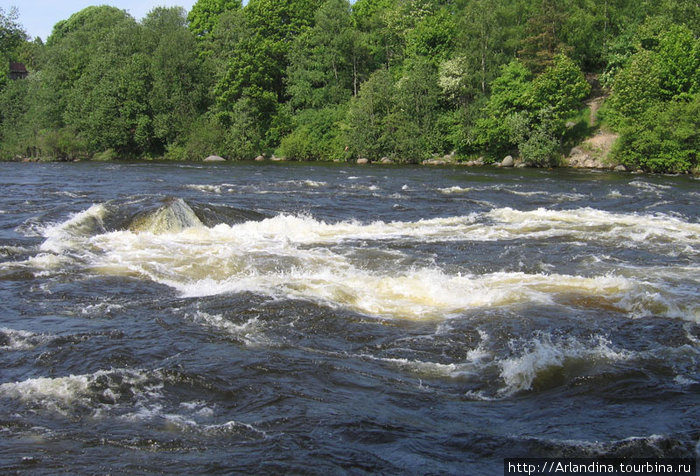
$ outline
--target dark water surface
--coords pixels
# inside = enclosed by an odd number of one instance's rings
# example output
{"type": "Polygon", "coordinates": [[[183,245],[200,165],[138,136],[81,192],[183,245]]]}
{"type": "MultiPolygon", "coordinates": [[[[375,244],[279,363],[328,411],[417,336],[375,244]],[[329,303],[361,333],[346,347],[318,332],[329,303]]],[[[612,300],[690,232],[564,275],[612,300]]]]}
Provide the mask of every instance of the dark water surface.
{"type": "Polygon", "coordinates": [[[500,474],[506,457],[698,457],[700,436],[700,186],[693,178],[565,171],[428,168],[357,167],[299,164],[0,164],[0,472],[43,474],[228,474],[500,474]]]}

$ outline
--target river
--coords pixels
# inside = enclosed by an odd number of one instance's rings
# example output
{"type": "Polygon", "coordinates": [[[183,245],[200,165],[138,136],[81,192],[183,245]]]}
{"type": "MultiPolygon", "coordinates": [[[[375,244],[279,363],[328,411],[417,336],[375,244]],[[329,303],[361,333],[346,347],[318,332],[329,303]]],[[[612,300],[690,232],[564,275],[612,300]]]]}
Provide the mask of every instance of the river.
{"type": "Polygon", "coordinates": [[[0,164],[0,473],[60,474],[501,474],[505,457],[697,457],[700,446],[700,191],[698,179],[568,170],[272,164],[102,163],[0,164]]]}

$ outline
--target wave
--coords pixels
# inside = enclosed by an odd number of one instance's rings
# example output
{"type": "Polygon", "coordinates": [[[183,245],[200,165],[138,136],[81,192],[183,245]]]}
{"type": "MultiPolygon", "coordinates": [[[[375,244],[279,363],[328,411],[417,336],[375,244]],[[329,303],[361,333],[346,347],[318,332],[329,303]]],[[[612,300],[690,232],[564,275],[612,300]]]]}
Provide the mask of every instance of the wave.
{"type": "Polygon", "coordinates": [[[262,323],[259,321],[257,316],[251,318],[241,324],[237,324],[227,319],[222,315],[218,314],[212,314],[197,310],[194,314],[186,314],[185,318],[196,323],[223,333],[225,336],[233,338],[240,341],[245,345],[251,347],[263,345],[269,345],[270,341],[264,336],[262,323]]]}
{"type": "Polygon", "coordinates": [[[504,237],[538,238],[560,236],[569,236],[598,242],[613,243],[625,246],[667,246],[673,243],[679,243],[692,246],[700,246],[700,224],[687,222],[679,218],[661,214],[648,215],[617,213],[588,208],[560,211],[540,208],[532,211],[520,211],[509,208],[499,208],[486,213],[496,224],[500,224],[504,237]]]}
{"type": "Polygon", "coordinates": [[[508,348],[497,350],[486,333],[480,332],[481,340],[477,347],[469,351],[463,361],[449,364],[411,359],[380,357],[362,354],[357,357],[386,363],[425,378],[451,379],[465,382],[470,389],[464,393],[467,397],[477,400],[493,400],[507,398],[522,392],[532,391],[535,387],[544,388],[561,383],[560,375],[570,373],[570,378],[583,374],[598,366],[640,358],[640,354],[622,349],[618,349],[605,337],[598,335],[583,340],[572,337],[554,336],[548,333],[538,333],[533,338],[512,340],[508,342],[508,348]]]}
{"type": "Polygon", "coordinates": [[[186,185],[186,188],[198,191],[212,193],[217,194],[221,194],[223,185],[203,184],[205,185],[195,184],[186,185]]]}
{"type": "Polygon", "coordinates": [[[42,334],[36,334],[28,331],[5,328],[0,328],[0,350],[13,351],[31,349],[43,343],[50,341],[52,337],[42,334]]]}
{"type": "MultiPolygon", "coordinates": [[[[275,217],[266,217],[255,212],[228,208],[237,215],[235,221],[227,220],[222,207],[204,206],[193,207],[180,198],[167,200],[163,206],[135,214],[126,228],[135,231],[156,233],[177,233],[187,228],[205,225],[210,228],[219,225],[241,225],[234,231],[255,238],[261,235],[301,243],[329,243],[360,239],[377,240],[419,238],[432,241],[486,241],[519,239],[536,239],[567,236],[595,241],[619,240],[621,244],[666,244],[680,242],[693,246],[700,245],[700,224],[687,222],[680,218],[661,214],[651,215],[617,213],[588,208],[569,210],[540,209],[524,211],[508,208],[495,208],[488,212],[451,217],[424,219],[413,222],[373,222],[345,221],[330,223],[307,216],[281,214],[275,217]],[[204,224],[201,215],[216,208],[218,215],[207,217],[204,224]]],[[[49,250],[55,244],[72,237],[93,235],[105,232],[104,218],[110,207],[104,204],[98,204],[72,216],[65,222],[43,228],[39,233],[47,239],[41,248],[49,250]]]]}
{"type": "Polygon", "coordinates": [[[536,454],[540,457],[546,457],[605,458],[687,458],[698,453],[696,445],[699,436],[698,432],[665,435],[655,434],[647,436],[636,436],[610,441],[562,440],[529,437],[515,440],[511,445],[524,446],[524,454],[536,454]]]}
{"type": "Polygon", "coordinates": [[[133,370],[116,369],[108,371],[99,371],[93,374],[76,375],[54,378],[35,378],[13,383],[0,384],[0,396],[20,401],[32,408],[42,408],[64,415],[84,411],[96,415],[110,405],[142,402],[151,397],[157,398],[163,386],[163,380],[159,373],[133,370]]]}
{"type": "MultiPolygon", "coordinates": [[[[678,246],[692,255],[700,243],[700,224],[686,222],[678,217],[614,213],[587,208],[563,211],[541,209],[526,211],[504,208],[461,216],[427,219],[410,222],[373,222],[345,221],[330,223],[308,216],[283,214],[273,217],[232,209],[220,210],[213,206],[192,207],[181,199],[173,199],[149,212],[135,215],[126,228],[107,232],[104,226],[107,205],[95,205],[60,224],[44,229],[46,238],[37,255],[26,264],[49,271],[65,266],[65,261],[76,257],[85,269],[100,274],[146,278],[179,290],[184,297],[198,297],[225,293],[252,292],[276,298],[306,299],[379,317],[418,319],[452,317],[476,308],[530,304],[552,304],[601,307],[635,317],[658,315],[700,322],[700,308],[685,286],[668,287],[665,268],[656,273],[645,268],[635,274],[627,269],[604,267],[603,273],[595,276],[579,276],[557,273],[496,272],[476,275],[466,270],[452,274],[435,266],[395,266],[404,256],[389,258],[385,264],[358,266],[352,258],[355,243],[387,241],[401,242],[484,241],[562,237],[640,247],[679,253],[678,246]]],[[[699,270],[692,266],[684,276],[695,282],[699,270]]]]}
{"type": "Polygon", "coordinates": [[[169,430],[213,436],[234,434],[255,438],[265,437],[264,432],[249,424],[228,420],[222,423],[216,423],[216,407],[202,400],[168,403],[170,396],[169,390],[172,386],[181,385],[191,380],[171,371],[161,369],[151,370],[112,369],[98,371],[94,373],[53,378],[36,378],[0,385],[0,398],[11,399],[35,411],[41,410],[73,419],[87,416],[100,419],[110,418],[116,421],[140,421],[159,422],[169,430]]]}
{"type": "Polygon", "coordinates": [[[553,369],[560,369],[584,363],[588,366],[592,366],[599,362],[623,361],[631,359],[635,354],[628,351],[614,349],[610,341],[601,336],[597,336],[584,343],[572,337],[556,340],[549,334],[543,334],[530,340],[524,341],[511,341],[511,347],[515,348],[518,354],[513,357],[499,360],[500,376],[506,385],[498,392],[503,395],[511,395],[518,392],[532,389],[536,379],[541,378],[544,373],[553,369]]]}

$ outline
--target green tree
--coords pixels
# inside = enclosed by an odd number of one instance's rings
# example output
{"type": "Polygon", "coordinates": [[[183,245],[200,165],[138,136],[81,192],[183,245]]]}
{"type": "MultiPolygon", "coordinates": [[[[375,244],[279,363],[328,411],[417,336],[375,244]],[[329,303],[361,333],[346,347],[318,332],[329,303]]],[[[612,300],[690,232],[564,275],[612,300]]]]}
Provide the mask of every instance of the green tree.
{"type": "Polygon", "coordinates": [[[614,157],[631,167],[638,167],[655,172],[684,172],[698,166],[698,108],[700,104],[700,40],[696,39],[690,29],[683,25],[671,25],[666,18],[648,20],[637,36],[636,51],[613,78],[613,89],[610,104],[609,120],[620,133],[620,138],[613,153],[614,157]]]}
{"type": "Polygon", "coordinates": [[[234,45],[226,70],[217,83],[215,90],[217,115],[226,127],[234,128],[230,132],[237,136],[249,134],[234,130],[240,122],[240,101],[244,101],[247,110],[246,115],[254,120],[259,132],[256,136],[265,149],[275,144],[267,144],[268,131],[283,103],[287,100],[287,92],[285,86],[290,47],[295,37],[302,33],[313,24],[314,14],[321,4],[321,0],[251,0],[242,11],[243,15],[239,20],[238,25],[243,31],[234,45]]]}
{"type": "Polygon", "coordinates": [[[552,64],[557,53],[564,52],[569,49],[568,45],[564,44],[562,32],[567,21],[568,11],[568,1],[556,0],[537,0],[534,5],[535,9],[528,19],[526,27],[526,36],[522,41],[519,54],[524,64],[534,72],[538,74],[552,64]]]}
{"type": "Polygon", "coordinates": [[[516,113],[527,112],[533,110],[532,73],[521,61],[514,60],[502,68],[501,75],[493,81],[491,88],[491,95],[481,117],[476,123],[475,138],[476,144],[491,154],[499,153],[511,149],[513,145],[508,118],[516,113]]]}
{"type": "Polygon", "coordinates": [[[315,25],[297,37],[290,51],[290,64],[288,70],[288,92],[291,98],[291,104],[296,108],[312,107],[317,108],[344,102],[352,95],[359,80],[363,51],[351,22],[350,5],[347,0],[327,0],[316,14],[315,25]]]}
{"type": "Polygon", "coordinates": [[[139,26],[135,21],[111,29],[102,40],[103,54],[94,56],[68,93],[64,118],[65,125],[73,128],[88,140],[90,151],[94,153],[112,149],[121,155],[138,156],[150,151],[152,144],[153,126],[148,97],[149,69],[149,57],[142,48],[143,43],[139,26]]]}
{"type": "Polygon", "coordinates": [[[241,0],[198,0],[194,5],[187,16],[187,20],[190,30],[197,38],[202,39],[206,38],[214,31],[218,24],[221,17],[225,12],[242,8],[241,0]]]}
{"type": "Polygon", "coordinates": [[[66,20],[59,21],[54,27],[52,34],[48,37],[41,69],[42,85],[46,92],[46,126],[59,128],[64,126],[64,113],[68,107],[68,101],[77,82],[87,70],[91,62],[100,58],[104,40],[109,36],[111,31],[122,27],[133,28],[135,20],[124,11],[113,7],[102,6],[100,7],[88,7],[74,14],[66,20]]]}
{"type": "Polygon", "coordinates": [[[343,132],[343,122],[347,113],[347,108],[344,104],[318,109],[308,109],[300,112],[294,119],[294,130],[281,140],[280,154],[288,159],[297,160],[342,160],[346,158],[345,147],[345,138],[343,132]]]}
{"type": "Polygon", "coordinates": [[[563,120],[581,107],[583,100],[590,94],[591,88],[580,69],[569,57],[560,54],[555,57],[552,65],[536,78],[533,83],[533,96],[535,108],[550,108],[554,120],[563,120]]]}
{"type": "Polygon", "coordinates": [[[352,19],[355,29],[363,35],[368,48],[371,61],[371,69],[375,70],[382,65],[388,67],[392,60],[396,46],[394,45],[395,37],[391,34],[387,23],[387,19],[391,10],[397,5],[397,0],[356,0],[352,5],[352,19]]]}
{"type": "Polygon", "coordinates": [[[673,100],[656,104],[636,115],[634,120],[625,121],[620,128],[620,137],[613,150],[613,158],[632,168],[640,168],[653,172],[667,172],[684,173],[700,166],[700,94],[695,93],[690,100],[673,100]]]}
{"type": "Polygon", "coordinates": [[[9,65],[10,61],[18,61],[23,46],[29,38],[18,21],[18,14],[17,9],[13,7],[7,12],[0,6],[0,92],[6,83],[9,71],[9,65]]]}
{"type": "Polygon", "coordinates": [[[145,49],[149,52],[148,83],[148,100],[152,131],[154,151],[161,153],[169,144],[182,139],[188,132],[193,118],[203,113],[207,107],[206,96],[209,85],[209,78],[198,56],[194,37],[186,26],[187,22],[184,10],[179,7],[168,8],[158,7],[149,13],[143,21],[145,49]]]}
{"type": "Polygon", "coordinates": [[[440,133],[436,126],[439,113],[439,101],[440,93],[437,72],[431,61],[422,57],[418,57],[405,67],[404,75],[397,82],[394,93],[394,111],[388,119],[388,126],[387,136],[391,139],[392,155],[403,161],[416,162],[430,156],[431,152],[436,151],[442,152],[440,133]]]}
{"type": "Polygon", "coordinates": [[[352,99],[349,106],[347,121],[348,125],[347,138],[348,145],[355,156],[373,159],[377,159],[392,152],[391,141],[387,127],[387,119],[394,109],[393,94],[395,83],[390,73],[384,69],[379,69],[373,73],[367,81],[362,84],[358,96],[352,99]]]}

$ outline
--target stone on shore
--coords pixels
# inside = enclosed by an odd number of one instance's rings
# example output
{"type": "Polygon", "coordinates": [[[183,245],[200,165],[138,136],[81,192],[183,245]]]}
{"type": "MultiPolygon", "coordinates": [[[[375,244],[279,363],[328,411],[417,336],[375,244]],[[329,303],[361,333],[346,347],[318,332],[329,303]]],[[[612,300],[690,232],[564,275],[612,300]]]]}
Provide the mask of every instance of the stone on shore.
{"type": "Polygon", "coordinates": [[[369,160],[366,158],[358,158],[356,162],[356,163],[360,165],[364,165],[369,163],[369,160]]]}
{"type": "Polygon", "coordinates": [[[510,155],[509,155],[504,158],[500,164],[500,167],[514,167],[515,163],[514,158],[510,155]]]}
{"type": "Polygon", "coordinates": [[[225,158],[216,155],[211,155],[202,160],[205,162],[223,162],[227,160],[225,158]]]}
{"type": "Polygon", "coordinates": [[[445,160],[437,159],[427,159],[423,161],[422,160],[422,165],[447,165],[447,163],[445,160]]]}

